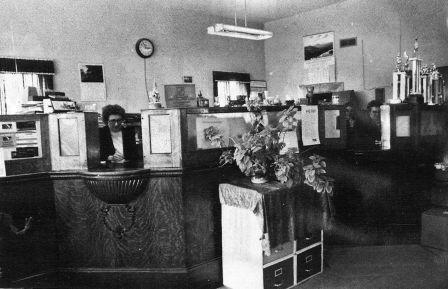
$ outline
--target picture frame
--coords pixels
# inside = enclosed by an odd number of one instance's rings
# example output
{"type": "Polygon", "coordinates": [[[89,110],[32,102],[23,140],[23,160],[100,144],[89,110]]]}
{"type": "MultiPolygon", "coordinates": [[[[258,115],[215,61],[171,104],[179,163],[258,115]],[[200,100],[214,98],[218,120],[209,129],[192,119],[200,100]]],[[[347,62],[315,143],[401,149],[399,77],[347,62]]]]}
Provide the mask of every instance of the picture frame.
{"type": "Polygon", "coordinates": [[[327,32],[318,34],[308,35],[303,37],[304,55],[304,60],[307,61],[334,56],[334,32],[327,32]]]}
{"type": "Polygon", "coordinates": [[[195,84],[173,84],[164,86],[165,92],[165,102],[167,108],[178,108],[193,107],[197,107],[197,102],[195,90],[195,84]]]}
{"type": "Polygon", "coordinates": [[[102,64],[90,64],[78,63],[78,69],[80,82],[81,94],[81,101],[106,101],[106,92],[105,81],[104,68],[102,64]]]}

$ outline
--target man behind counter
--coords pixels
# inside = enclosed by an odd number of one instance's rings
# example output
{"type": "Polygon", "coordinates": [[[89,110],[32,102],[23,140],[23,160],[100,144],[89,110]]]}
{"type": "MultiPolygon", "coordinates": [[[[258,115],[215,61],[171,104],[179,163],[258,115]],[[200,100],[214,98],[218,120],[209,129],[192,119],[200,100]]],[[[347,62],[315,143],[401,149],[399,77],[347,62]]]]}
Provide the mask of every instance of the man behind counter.
{"type": "Polygon", "coordinates": [[[108,105],[102,108],[102,118],[106,126],[100,129],[100,153],[101,161],[109,161],[113,163],[123,163],[129,161],[137,161],[138,156],[135,138],[135,133],[133,129],[126,126],[125,119],[125,111],[120,105],[108,105]]]}
{"type": "Polygon", "coordinates": [[[350,144],[353,148],[360,149],[378,149],[378,143],[381,139],[381,126],[380,111],[380,107],[382,103],[376,100],[368,102],[367,111],[361,111],[354,114],[353,117],[352,122],[349,122],[349,134],[350,144]]]}

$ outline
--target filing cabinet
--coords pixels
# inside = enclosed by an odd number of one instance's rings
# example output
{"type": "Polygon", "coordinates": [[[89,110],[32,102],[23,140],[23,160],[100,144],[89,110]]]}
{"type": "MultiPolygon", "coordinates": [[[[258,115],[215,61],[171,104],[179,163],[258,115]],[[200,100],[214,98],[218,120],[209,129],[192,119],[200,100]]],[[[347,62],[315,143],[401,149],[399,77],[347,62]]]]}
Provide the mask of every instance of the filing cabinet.
{"type": "Polygon", "coordinates": [[[319,230],[312,230],[314,231],[305,232],[304,236],[301,238],[296,240],[297,246],[297,250],[299,250],[307,247],[317,243],[321,241],[321,231],[319,230]]]}
{"type": "Polygon", "coordinates": [[[299,251],[296,255],[296,268],[297,283],[301,283],[312,276],[322,272],[322,244],[317,243],[314,247],[312,247],[303,251],[299,251]]]}
{"type": "Polygon", "coordinates": [[[264,289],[283,289],[288,288],[294,285],[294,257],[289,257],[288,259],[276,263],[263,269],[263,281],[264,289]]]}
{"type": "Polygon", "coordinates": [[[253,212],[246,209],[222,205],[222,231],[223,285],[230,289],[287,289],[305,281],[322,272],[323,268],[323,234],[321,230],[307,234],[301,239],[288,242],[271,249],[271,253],[268,257],[264,252],[261,237],[262,233],[259,220],[253,212]]]}

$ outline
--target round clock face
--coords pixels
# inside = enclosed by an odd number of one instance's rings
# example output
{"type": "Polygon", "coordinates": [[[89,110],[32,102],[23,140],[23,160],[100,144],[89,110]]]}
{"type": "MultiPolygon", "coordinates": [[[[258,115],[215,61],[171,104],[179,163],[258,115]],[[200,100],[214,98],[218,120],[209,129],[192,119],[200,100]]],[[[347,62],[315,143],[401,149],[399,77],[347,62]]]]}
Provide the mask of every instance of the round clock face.
{"type": "Polygon", "coordinates": [[[136,44],[136,51],[139,56],[143,58],[147,58],[151,56],[154,52],[154,46],[152,42],[148,39],[144,38],[140,39],[139,39],[136,44]]]}

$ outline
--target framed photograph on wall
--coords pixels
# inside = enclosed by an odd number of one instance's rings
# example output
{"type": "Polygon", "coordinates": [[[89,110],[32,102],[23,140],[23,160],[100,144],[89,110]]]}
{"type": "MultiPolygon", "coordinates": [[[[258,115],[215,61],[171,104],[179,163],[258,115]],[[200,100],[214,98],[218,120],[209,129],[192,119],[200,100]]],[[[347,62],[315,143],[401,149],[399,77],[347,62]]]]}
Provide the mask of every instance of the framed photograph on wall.
{"type": "Polygon", "coordinates": [[[327,32],[323,33],[305,36],[303,37],[304,53],[304,60],[307,61],[320,58],[331,57],[334,55],[334,32],[327,32]]]}
{"type": "Polygon", "coordinates": [[[103,64],[79,64],[78,66],[80,78],[81,92],[81,101],[106,101],[106,92],[104,75],[103,64]]]}

